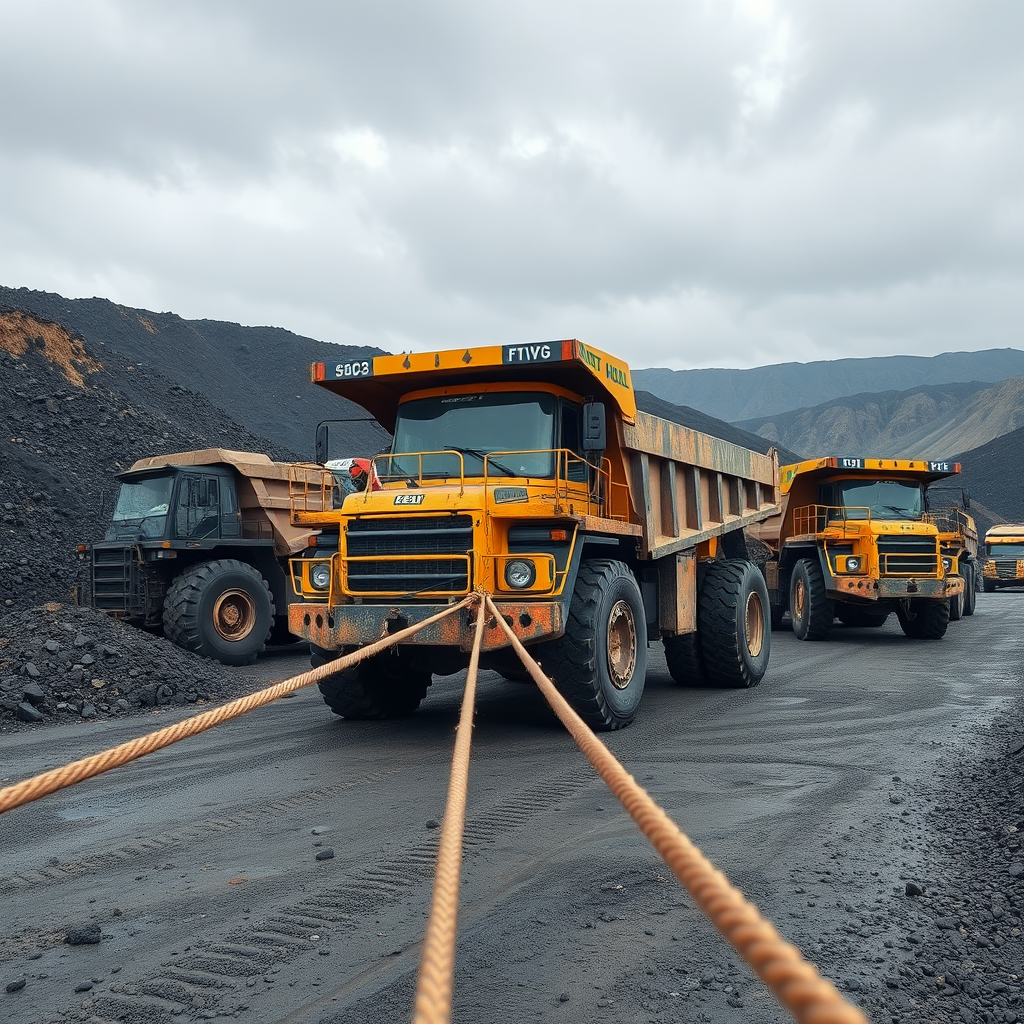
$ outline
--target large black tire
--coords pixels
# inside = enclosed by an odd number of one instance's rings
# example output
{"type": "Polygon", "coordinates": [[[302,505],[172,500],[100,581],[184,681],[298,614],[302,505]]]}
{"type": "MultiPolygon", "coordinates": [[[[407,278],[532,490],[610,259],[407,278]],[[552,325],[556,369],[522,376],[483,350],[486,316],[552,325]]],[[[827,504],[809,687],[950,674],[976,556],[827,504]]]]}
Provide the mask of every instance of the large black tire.
{"type": "Polygon", "coordinates": [[[906,636],[915,639],[937,640],[942,638],[946,632],[950,614],[949,601],[934,599],[909,599],[898,602],[897,615],[902,629],[906,636]]]}
{"type": "Polygon", "coordinates": [[[578,572],[563,636],[537,646],[538,660],[564,697],[591,728],[604,731],[622,728],[631,722],[640,703],[646,679],[647,634],[645,613],[639,588],[629,568],[619,560],[593,559],[582,563],[578,572]]]}
{"type": "Polygon", "coordinates": [[[709,562],[698,596],[698,619],[701,655],[708,682],[715,686],[731,688],[747,688],[758,685],[768,667],[771,629],[769,599],[763,575],[752,562],[743,559],[709,562]]]}
{"type": "Polygon", "coordinates": [[[835,615],[845,626],[875,628],[882,626],[887,620],[890,613],[887,609],[882,609],[851,604],[839,601],[835,606],[835,615]]]}
{"type": "Polygon", "coordinates": [[[987,579],[983,579],[983,589],[985,593],[994,593],[997,588],[997,583],[993,580],[987,579]]]}
{"type": "Polygon", "coordinates": [[[274,620],[275,608],[268,584],[257,569],[246,563],[232,559],[219,559],[188,566],[170,585],[165,596],[163,611],[163,627],[165,636],[179,646],[227,665],[251,664],[264,649],[274,620]]]}
{"type": "MultiPolygon", "coordinates": [[[[959,621],[964,613],[964,605],[965,603],[964,592],[963,592],[949,599],[949,621],[959,621]]],[[[966,578],[965,580],[965,590],[966,588],[966,578]]]]}
{"type": "Polygon", "coordinates": [[[965,589],[963,611],[963,616],[970,616],[974,614],[976,606],[977,582],[977,578],[975,572],[975,567],[973,563],[968,563],[963,568],[963,572],[965,580],[965,589]]]}
{"type": "Polygon", "coordinates": [[[789,605],[794,634],[801,640],[813,641],[825,639],[831,630],[835,611],[833,602],[827,599],[823,575],[820,566],[816,560],[804,558],[797,561],[793,568],[791,576],[789,605]]]}
{"type": "MultiPolygon", "coordinates": [[[[431,683],[431,673],[416,663],[407,652],[390,649],[326,678],[317,684],[325,702],[336,715],[355,720],[373,720],[403,717],[418,709],[431,683]]],[[[310,645],[310,663],[316,667],[336,658],[338,653],[310,645]]]]}
{"type": "Polygon", "coordinates": [[[707,686],[709,681],[705,668],[699,634],[695,633],[674,636],[665,636],[663,640],[667,665],[672,678],[679,686],[694,687],[707,686]]]}

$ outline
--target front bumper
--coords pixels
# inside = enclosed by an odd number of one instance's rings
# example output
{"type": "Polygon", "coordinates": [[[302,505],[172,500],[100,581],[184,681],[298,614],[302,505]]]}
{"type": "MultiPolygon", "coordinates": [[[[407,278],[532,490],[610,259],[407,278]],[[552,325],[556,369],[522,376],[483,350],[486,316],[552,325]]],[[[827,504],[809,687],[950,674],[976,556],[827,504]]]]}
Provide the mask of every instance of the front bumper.
{"type": "MultiPolygon", "coordinates": [[[[325,650],[337,650],[349,646],[363,646],[425,620],[445,610],[449,604],[355,604],[330,607],[326,604],[303,602],[289,606],[289,630],[325,650]]],[[[564,632],[563,609],[559,601],[523,602],[495,601],[495,605],[519,639],[524,643],[560,636],[564,632]]],[[[457,647],[465,651],[472,650],[477,610],[469,607],[425,627],[407,640],[405,644],[457,647]]],[[[493,650],[508,646],[509,642],[504,631],[492,617],[485,626],[481,649],[493,650]]]]}
{"type": "Polygon", "coordinates": [[[838,599],[855,597],[870,601],[894,599],[907,599],[924,598],[935,599],[952,598],[964,592],[964,579],[959,576],[950,576],[944,579],[888,578],[877,580],[866,577],[852,577],[834,577],[829,583],[829,596],[838,599]]]}

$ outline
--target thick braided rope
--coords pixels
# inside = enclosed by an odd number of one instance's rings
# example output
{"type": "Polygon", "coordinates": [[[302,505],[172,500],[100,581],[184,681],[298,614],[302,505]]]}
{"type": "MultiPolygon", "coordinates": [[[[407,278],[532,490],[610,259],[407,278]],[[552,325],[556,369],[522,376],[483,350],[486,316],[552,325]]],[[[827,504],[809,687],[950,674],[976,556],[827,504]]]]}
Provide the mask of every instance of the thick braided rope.
{"type": "Polygon", "coordinates": [[[474,642],[461,709],[450,777],[448,796],[439,845],[431,910],[425,936],[414,1006],[414,1024],[448,1024],[451,1015],[462,847],[468,786],[468,777],[479,658],[487,609],[482,599],[478,609],[474,642]]]}
{"type": "Polygon", "coordinates": [[[411,636],[425,627],[476,602],[478,596],[470,595],[466,599],[423,621],[386,637],[343,657],[262,690],[182,721],[173,725],[7,787],[0,789],[0,814],[76,783],[103,773],[231,719],[245,714],[282,696],[317,682],[357,663],[411,636]]]}
{"type": "Polygon", "coordinates": [[[680,830],[581,719],[525,649],[488,596],[487,604],[536,684],[590,762],[622,804],[707,917],[768,986],[779,1002],[801,1024],[867,1024],[867,1018],[859,1009],[846,1002],[832,983],[821,977],[815,967],[803,959],[799,951],[781,938],[776,930],[680,830]]]}

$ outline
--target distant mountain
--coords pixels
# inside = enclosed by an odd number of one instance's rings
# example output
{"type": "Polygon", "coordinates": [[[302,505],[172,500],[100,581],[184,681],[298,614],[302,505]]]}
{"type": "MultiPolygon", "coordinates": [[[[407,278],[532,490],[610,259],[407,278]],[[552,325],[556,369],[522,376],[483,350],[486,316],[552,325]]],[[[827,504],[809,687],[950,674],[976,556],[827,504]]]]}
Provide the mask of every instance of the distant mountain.
{"type": "MultiPolygon", "coordinates": [[[[91,357],[103,363],[106,353],[114,353],[129,364],[129,370],[147,369],[192,392],[198,393],[254,433],[272,439],[281,449],[296,453],[299,458],[312,459],[315,428],[321,419],[366,418],[364,410],[310,383],[310,363],[365,358],[380,353],[381,349],[334,345],[301,336],[277,327],[251,327],[211,320],[186,320],[172,313],[158,313],[125,307],[102,298],[68,299],[54,293],[0,287],[0,311],[18,310],[59,325],[85,342],[91,357]]],[[[388,436],[374,425],[354,423],[344,429],[353,455],[373,455],[388,441],[388,436]]],[[[131,372],[119,377],[115,389],[127,401],[145,405],[150,396],[134,394],[131,372]]],[[[234,446],[221,438],[222,446],[234,446]]]]}
{"type": "Polygon", "coordinates": [[[970,450],[1024,425],[1024,377],[1016,377],[993,385],[977,382],[924,387],[908,391],[888,391],[877,394],[860,394],[805,409],[739,422],[737,426],[783,444],[807,457],[819,454],[834,453],[940,458],[948,458],[950,452],[970,450]]]}
{"type": "Polygon", "coordinates": [[[691,408],[672,404],[646,391],[636,391],[637,409],[681,424],[695,430],[711,434],[737,445],[765,454],[773,447],[778,450],[781,466],[800,460],[797,454],[769,437],[765,437],[736,425],[732,425],[691,408]]]}
{"type": "Polygon", "coordinates": [[[854,358],[803,363],[792,362],[743,370],[725,369],[674,370],[662,368],[633,370],[634,386],[647,390],[672,403],[689,406],[733,423],[819,405],[849,395],[913,389],[971,381],[993,383],[1024,375],[1024,351],[1008,348],[971,352],[947,353],[931,357],[901,356],[854,358]]]}

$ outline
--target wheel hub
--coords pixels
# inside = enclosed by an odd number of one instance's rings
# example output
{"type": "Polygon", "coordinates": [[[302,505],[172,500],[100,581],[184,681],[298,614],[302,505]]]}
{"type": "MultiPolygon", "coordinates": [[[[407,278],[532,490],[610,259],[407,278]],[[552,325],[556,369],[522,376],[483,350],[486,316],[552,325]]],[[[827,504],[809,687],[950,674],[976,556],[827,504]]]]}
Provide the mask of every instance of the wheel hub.
{"type": "Polygon", "coordinates": [[[219,596],[213,610],[213,625],[219,635],[228,642],[236,642],[245,638],[253,629],[257,616],[256,606],[251,596],[241,589],[229,589],[219,596]]]}
{"type": "Polygon", "coordinates": [[[745,629],[747,649],[752,658],[756,658],[760,654],[765,638],[764,611],[759,593],[752,591],[747,598],[745,605],[745,629]]]}
{"type": "Polygon", "coordinates": [[[806,593],[803,581],[799,579],[795,581],[793,596],[793,607],[791,610],[792,616],[802,621],[805,613],[806,593]]]}
{"type": "Polygon", "coordinates": [[[636,662],[636,630],[632,609],[626,601],[620,599],[613,607],[609,616],[607,638],[608,663],[612,683],[618,689],[625,689],[631,680],[636,662]]]}

